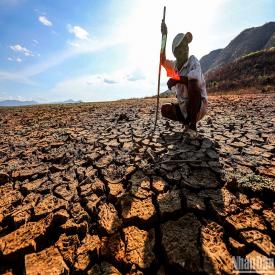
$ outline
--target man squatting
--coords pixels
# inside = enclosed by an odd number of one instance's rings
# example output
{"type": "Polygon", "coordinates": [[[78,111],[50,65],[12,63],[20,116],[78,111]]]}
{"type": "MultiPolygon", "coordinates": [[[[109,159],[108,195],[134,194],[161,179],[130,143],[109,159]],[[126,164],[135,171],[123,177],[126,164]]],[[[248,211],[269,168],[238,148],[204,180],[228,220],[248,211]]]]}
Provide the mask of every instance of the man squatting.
{"type": "MultiPolygon", "coordinates": [[[[188,44],[192,41],[193,36],[189,31],[186,34],[180,33],[176,35],[172,43],[172,51],[176,59],[175,61],[169,60],[166,59],[165,48],[161,55],[161,65],[166,69],[167,75],[170,78],[167,83],[169,89],[176,93],[177,100],[177,104],[170,103],[162,105],[161,110],[162,116],[169,119],[182,122],[185,126],[185,133],[194,139],[197,135],[196,123],[205,116],[207,109],[207,96],[205,80],[198,59],[193,55],[189,56],[189,48],[188,44]]],[[[164,21],[161,25],[162,35],[167,34],[167,27],[164,21]]]]}

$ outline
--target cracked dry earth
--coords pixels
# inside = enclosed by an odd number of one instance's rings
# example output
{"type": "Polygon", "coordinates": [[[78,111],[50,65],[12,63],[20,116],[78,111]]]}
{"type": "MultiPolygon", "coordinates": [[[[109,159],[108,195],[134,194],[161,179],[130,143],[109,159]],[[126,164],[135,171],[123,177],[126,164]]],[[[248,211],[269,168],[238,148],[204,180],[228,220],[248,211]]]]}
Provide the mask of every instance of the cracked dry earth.
{"type": "MultiPolygon", "coordinates": [[[[210,97],[209,114],[199,124],[200,138],[191,141],[182,134],[182,126],[178,123],[159,118],[157,130],[152,134],[155,114],[155,100],[133,100],[108,103],[100,103],[4,108],[0,110],[0,274],[224,274],[232,274],[234,270],[232,256],[241,256],[247,259],[254,259],[260,256],[265,259],[275,257],[274,234],[275,227],[274,140],[274,94],[268,95],[257,95],[210,97]]],[[[162,103],[169,101],[163,98],[162,103]]]]}

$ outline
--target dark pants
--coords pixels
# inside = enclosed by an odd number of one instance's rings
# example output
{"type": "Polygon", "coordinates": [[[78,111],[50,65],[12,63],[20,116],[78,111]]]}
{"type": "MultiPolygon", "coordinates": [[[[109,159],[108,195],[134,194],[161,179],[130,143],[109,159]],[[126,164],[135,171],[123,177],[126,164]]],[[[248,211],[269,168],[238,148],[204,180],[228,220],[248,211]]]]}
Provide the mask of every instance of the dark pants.
{"type": "Polygon", "coordinates": [[[162,105],[161,110],[162,116],[169,119],[182,122],[183,124],[188,125],[191,129],[196,130],[196,124],[198,115],[200,111],[202,100],[200,88],[199,88],[197,80],[189,80],[188,83],[188,99],[189,99],[187,107],[187,118],[185,119],[182,114],[178,103],[174,104],[173,103],[167,104],[162,105]]]}

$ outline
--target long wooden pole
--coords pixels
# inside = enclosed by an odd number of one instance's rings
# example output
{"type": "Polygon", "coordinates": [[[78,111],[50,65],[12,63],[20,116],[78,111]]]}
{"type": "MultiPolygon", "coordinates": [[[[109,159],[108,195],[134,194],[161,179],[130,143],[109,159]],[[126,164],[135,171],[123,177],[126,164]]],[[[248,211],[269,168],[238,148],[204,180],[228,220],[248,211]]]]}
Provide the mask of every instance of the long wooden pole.
{"type": "MultiPolygon", "coordinates": [[[[160,53],[160,57],[158,73],[158,78],[157,95],[157,103],[156,114],[155,118],[154,131],[155,131],[157,124],[159,109],[159,101],[160,87],[161,69],[161,55],[165,48],[166,44],[167,35],[162,35],[161,48],[160,53]]],[[[163,13],[163,17],[162,22],[165,22],[166,8],[166,6],[164,6],[163,13]]]]}

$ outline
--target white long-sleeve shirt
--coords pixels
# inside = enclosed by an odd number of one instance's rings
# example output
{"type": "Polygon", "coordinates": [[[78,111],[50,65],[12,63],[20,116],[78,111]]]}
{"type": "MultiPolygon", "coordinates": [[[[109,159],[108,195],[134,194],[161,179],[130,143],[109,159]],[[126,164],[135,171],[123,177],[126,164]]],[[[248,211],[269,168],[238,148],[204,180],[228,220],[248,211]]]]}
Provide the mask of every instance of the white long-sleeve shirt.
{"type": "MultiPolygon", "coordinates": [[[[177,78],[177,76],[185,76],[189,78],[187,79],[196,79],[198,80],[198,84],[200,88],[202,98],[205,98],[207,101],[207,96],[206,85],[205,81],[201,68],[199,60],[193,55],[191,55],[185,64],[184,63],[182,67],[179,71],[176,67],[176,61],[168,60],[166,59],[163,65],[165,68],[167,72],[167,76],[174,78],[177,78]]],[[[186,106],[188,102],[188,94],[187,87],[185,84],[181,83],[177,83],[176,85],[172,87],[172,91],[176,92],[177,99],[180,106],[180,108],[184,116],[187,117],[186,106]]]]}

